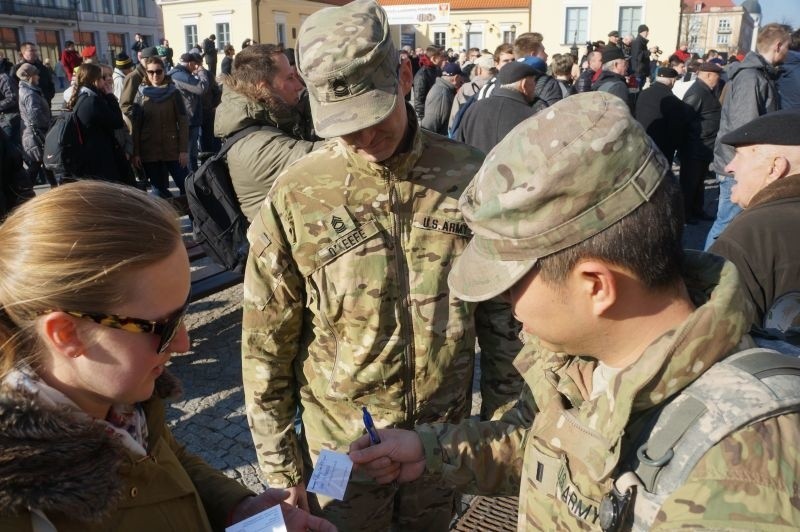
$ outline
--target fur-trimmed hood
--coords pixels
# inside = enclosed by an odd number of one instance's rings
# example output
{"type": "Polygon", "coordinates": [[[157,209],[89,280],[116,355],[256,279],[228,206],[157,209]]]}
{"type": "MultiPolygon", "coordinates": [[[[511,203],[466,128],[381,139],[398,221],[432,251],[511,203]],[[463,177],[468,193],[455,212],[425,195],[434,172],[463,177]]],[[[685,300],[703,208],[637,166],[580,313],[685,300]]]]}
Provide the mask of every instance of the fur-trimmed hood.
{"type": "MultiPolygon", "coordinates": [[[[119,441],[110,434],[104,424],[95,422],[65,405],[54,407],[44,404],[34,393],[5,384],[0,385],[0,515],[18,514],[32,508],[48,513],[66,514],[83,521],[94,521],[100,519],[116,506],[122,494],[123,482],[119,474],[120,468],[133,459],[131,454],[119,441]]],[[[157,379],[154,396],[144,404],[146,415],[158,408],[162,410],[161,399],[176,398],[180,393],[180,384],[173,375],[166,371],[157,379]]],[[[161,431],[161,421],[151,424],[148,416],[148,423],[151,437],[158,437],[161,431]]]]}

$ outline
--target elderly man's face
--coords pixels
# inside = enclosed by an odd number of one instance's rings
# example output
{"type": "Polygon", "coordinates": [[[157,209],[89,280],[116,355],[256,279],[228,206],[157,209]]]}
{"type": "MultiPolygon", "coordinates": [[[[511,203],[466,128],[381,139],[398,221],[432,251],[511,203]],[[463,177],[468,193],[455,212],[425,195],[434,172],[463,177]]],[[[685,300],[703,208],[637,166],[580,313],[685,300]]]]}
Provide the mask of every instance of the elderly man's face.
{"type": "Polygon", "coordinates": [[[341,136],[341,140],[349,149],[368,161],[377,163],[387,160],[401,149],[408,129],[408,119],[404,96],[410,89],[413,80],[410,62],[400,64],[399,75],[399,85],[395,105],[391,113],[382,121],[377,124],[355,132],[341,136]]]}
{"type": "Polygon", "coordinates": [[[775,160],[780,154],[772,145],[748,145],[736,147],[734,159],[725,167],[726,172],[733,174],[735,179],[735,183],[732,188],[731,195],[731,200],[743,208],[747,208],[755,195],[774,180],[770,175],[775,160]]]}

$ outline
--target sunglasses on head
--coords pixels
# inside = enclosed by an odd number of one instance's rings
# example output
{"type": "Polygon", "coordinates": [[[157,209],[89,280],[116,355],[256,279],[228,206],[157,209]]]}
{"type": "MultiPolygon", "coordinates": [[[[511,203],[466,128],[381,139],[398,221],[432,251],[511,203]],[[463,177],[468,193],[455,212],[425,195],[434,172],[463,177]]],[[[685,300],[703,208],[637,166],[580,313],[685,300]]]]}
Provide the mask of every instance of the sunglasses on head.
{"type": "Polygon", "coordinates": [[[158,355],[164,352],[175,337],[182,323],[191,301],[187,298],[186,302],[170,316],[163,320],[154,321],[111,314],[52,309],[38,313],[41,315],[56,311],[61,311],[71,316],[83,319],[89,319],[103,326],[135,333],[149,333],[160,336],[157,351],[158,355]]]}
{"type": "Polygon", "coordinates": [[[157,69],[159,70],[146,70],[147,74],[152,75],[159,75],[163,74],[164,71],[161,69],[157,69]]]}

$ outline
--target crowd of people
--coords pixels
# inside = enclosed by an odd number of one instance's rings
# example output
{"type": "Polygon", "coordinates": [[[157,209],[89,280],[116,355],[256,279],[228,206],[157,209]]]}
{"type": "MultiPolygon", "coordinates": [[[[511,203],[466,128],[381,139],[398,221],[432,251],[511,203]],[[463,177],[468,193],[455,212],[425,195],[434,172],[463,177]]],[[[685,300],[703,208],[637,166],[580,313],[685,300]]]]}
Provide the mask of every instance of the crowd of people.
{"type": "Polygon", "coordinates": [[[226,44],[217,77],[215,41],[210,37],[171,64],[161,49],[141,45],[134,60],[120,53],[111,67],[86,57],[71,70],[67,107],[86,136],[91,155],[75,176],[44,175],[54,189],[33,198],[25,184],[42,172],[39,137],[46,132],[52,88],[30,54],[0,85],[13,87],[23,119],[20,133],[3,123],[3,134],[25,145],[25,175],[7,173],[23,163],[5,141],[1,176],[14,198],[0,234],[0,448],[15,451],[0,467],[0,526],[41,529],[84,526],[216,530],[280,502],[290,530],[448,530],[458,494],[519,495],[519,530],[728,528],[794,530],[800,526],[796,487],[800,479],[800,260],[791,229],[800,219],[800,109],[792,109],[800,89],[800,33],[777,23],[762,27],[755,50],[740,58],[694,57],[682,46],[661,63],[643,24],[635,38],[612,31],[582,57],[546,54],[541,33],[528,32],[491,52],[395,48],[386,13],[374,0],[357,0],[310,15],[300,29],[295,48],[248,42],[238,53],[226,44]],[[163,404],[177,389],[166,362],[191,346],[182,318],[188,310],[189,264],[170,199],[169,176],[179,190],[201,156],[237,134],[225,158],[236,197],[249,224],[242,321],[242,377],[247,417],[263,478],[273,488],[257,496],[186,452],[164,426],[163,404]],[[306,490],[315,462],[324,449],[347,452],[356,466],[342,501],[306,490]],[[715,218],[704,252],[682,249],[684,224],[715,218]],[[705,211],[704,182],[714,175],[721,187],[717,216],[705,211]],[[475,365],[480,364],[481,414],[469,418],[475,365]],[[377,434],[363,435],[365,406],[378,426],[377,434]]]}

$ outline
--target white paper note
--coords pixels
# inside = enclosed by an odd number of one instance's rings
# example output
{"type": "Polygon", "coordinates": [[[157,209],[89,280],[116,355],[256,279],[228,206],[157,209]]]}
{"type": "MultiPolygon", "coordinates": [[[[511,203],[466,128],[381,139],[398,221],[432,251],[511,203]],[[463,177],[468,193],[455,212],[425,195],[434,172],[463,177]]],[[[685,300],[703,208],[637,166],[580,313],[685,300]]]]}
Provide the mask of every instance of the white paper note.
{"type": "Polygon", "coordinates": [[[275,505],[238,523],[226,528],[226,532],[287,532],[282,513],[279,505],[275,505]]]}
{"type": "Polygon", "coordinates": [[[348,455],[343,453],[334,452],[323,448],[315,466],[306,491],[309,491],[331,497],[338,500],[343,500],[353,464],[348,455]]]}

